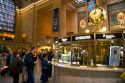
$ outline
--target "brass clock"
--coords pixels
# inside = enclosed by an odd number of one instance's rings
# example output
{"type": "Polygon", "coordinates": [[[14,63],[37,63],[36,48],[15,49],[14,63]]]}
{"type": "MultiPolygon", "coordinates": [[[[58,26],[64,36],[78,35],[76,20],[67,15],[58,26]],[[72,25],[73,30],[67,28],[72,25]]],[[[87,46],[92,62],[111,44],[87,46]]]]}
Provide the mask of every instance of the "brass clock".
{"type": "Polygon", "coordinates": [[[97,24],[102,24],[106,19],[107,15],[105,10],[104,9],[100,7],[98,7],[94,8],[94,9],[90,11],[89,18],[89,20],[93,23],[99,25],[97,24]]]}

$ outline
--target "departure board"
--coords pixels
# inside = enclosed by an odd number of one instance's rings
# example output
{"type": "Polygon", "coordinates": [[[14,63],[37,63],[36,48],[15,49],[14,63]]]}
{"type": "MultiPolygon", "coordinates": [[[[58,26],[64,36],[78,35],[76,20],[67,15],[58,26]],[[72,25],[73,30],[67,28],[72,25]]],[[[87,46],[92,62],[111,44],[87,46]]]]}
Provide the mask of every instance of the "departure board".
{"type": "Polygon", "coordinates": [[[15,4],[13,0],[0,0],[0,31],[9,32],[15,32],[15,27],[14,29],[15,25],[14,27],[15,23],[15,20],[16,8],[15,4]]]}

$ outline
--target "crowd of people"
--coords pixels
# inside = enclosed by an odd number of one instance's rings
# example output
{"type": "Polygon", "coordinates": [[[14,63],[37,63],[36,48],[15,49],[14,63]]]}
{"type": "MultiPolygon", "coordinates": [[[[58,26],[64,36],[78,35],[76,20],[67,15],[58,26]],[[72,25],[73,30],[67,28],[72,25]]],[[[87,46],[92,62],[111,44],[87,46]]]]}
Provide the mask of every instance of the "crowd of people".
{"type": "Polygon", "coordinates": [[[2,69],[1,67],[0,75],[3,76],[7,73],[9,72],[9,74],[13,79],[13,83],[19,83],[19,77],[22,72],[22,83],[35,83],[34,72],[34,68],[37,63],[37,56],[38,56],[41,62],[41,70],[42,68],[41,72],[42,72],[40,80],[41,80],[41,83],[47,83],[49,77],[51,77],[52,70],[52,66],[51,62],[54,56],[52,52],[53,51],[48,51],[44,52],[46,51],[42,52],[42,51],[39,53],[37,53],[37,47],[33,47],[29,50],[24,49],[22,50],[18,49],[16,50],[12,53],[8,53],[6,60],[6,64],[2,69]]]}

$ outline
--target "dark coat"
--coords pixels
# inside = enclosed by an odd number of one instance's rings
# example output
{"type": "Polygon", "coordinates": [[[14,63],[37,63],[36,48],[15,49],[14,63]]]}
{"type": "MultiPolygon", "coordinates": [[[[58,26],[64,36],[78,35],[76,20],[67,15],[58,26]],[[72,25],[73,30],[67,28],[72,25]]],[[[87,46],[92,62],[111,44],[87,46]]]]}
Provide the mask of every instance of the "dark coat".
{"type": "Polygon", "coordinates": [[[14,58],[11,68],[13,74],[17,73],[21,73],[22,71],[22,66],[21,61],[18,57],[14,57],[14,58]]]}
{"type": "Polygon", "coordinates": [[[49,62],[45,59],[43,59],[41,63],[42,67],[42,71],[41,80],[49,81],[48,80],[50,67],[50,63],[47,63],[49,62]]]}
{"type": "Polygon", "coordinates": [[[34,64],[35,66],[34,61],[34,54],[31,52],[30,52],[26,55],[25,59],[25,63],[27,68],[30,69],[34,70],[34,64]]]}

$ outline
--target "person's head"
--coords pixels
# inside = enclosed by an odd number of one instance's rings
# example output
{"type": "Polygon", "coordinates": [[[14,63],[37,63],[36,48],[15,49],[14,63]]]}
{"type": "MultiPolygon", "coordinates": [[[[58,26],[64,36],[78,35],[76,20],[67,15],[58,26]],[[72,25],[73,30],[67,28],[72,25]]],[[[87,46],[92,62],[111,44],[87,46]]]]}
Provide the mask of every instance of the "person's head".
{"type": "Polygon", "coordinates": [[[16,57],[20,57],[20,56],[19,52],[15,52],[14,55],[16,57]]]}
{"type": "Polygon", "coordinates": [[[48,57],[47,53],[43,53],[43,58],[45,59],[49,58],[48,57]]]}
{"type": "Polygon", "coordinates": [[[33,46],[31,49],[31,52],[34,53],[37,51],[37,47],[33,46]]]}

